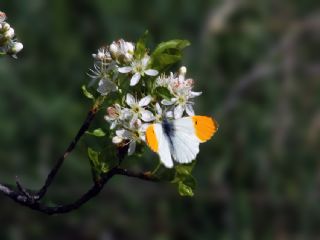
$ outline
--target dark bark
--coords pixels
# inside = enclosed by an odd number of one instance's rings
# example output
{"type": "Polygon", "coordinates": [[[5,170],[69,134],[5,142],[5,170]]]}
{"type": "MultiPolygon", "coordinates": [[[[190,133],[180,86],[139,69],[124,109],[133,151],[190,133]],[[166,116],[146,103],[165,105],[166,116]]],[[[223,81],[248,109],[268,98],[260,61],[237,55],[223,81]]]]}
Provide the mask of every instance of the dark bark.
{"type": "MultiPolygon", "coordinates": [[[[5,184],[0,184],[0,193],[1,193],[18,203],[33,210],[50,215],[67,213],[77,209],[100,193],[106,183],[115,175],[119,175],[136,178],[147,181],[158,181],[158,179],[153,176],[148,172],[144,173],[137,173],[117,167],[113,168],[101,176],[98,181],[95,181],[90,189],[76,200],[71,203],[53,206],[49,206],[42,202],[41,200],[46,194],[54,179],[68,155],[74,150],[78,142],[88,129],[96,114],[99,107],[95,106],[88,112],[87,116],[75,137],[61,156],[56,162],[52,169],[49,173],[43,186],[37,191],[30,190],[23,187],[18,178],[16,178],[16,187],[5,184]]],[[[119,165],[124,156],[123,153],[119,159],[119,165]]]]}

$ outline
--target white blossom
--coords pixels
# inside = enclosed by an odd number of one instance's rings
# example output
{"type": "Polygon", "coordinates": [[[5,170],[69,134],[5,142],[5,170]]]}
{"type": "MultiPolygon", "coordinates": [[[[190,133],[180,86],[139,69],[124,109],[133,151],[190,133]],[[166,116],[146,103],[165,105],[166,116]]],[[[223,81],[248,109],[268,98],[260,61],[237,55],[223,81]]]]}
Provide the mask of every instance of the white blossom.
{"type": "Polygon", "coordinates": [[[121,39],[117,41],[114,41],[110,46],[110,52],[113,58],[119,61],[123,60],[125,62],[131,62],[133,59],[134,52],[135,48],[135,46],[133,43],[124,41],[125,40],[121,39]]]}
{"type": "Polygon", "coordinates": [[[92,55],[93,58],[97,61],[99,61],[103,63],[103,64],[110,63],[112,60],[111,55],[109,51],[108,47],[102,47],[100,48],[99,48],[97,53],[93,54],[92,55]]]}
{"type": "Polygon", "coordinates": [[[136,147],[136,144],[145,141],[145,133],[147,128],[149,124],[142,124],[142,122],[138,119],[130,124],[130,128],[128,129],[121,129],[116,131],[116,136],[113,137],[113,143],[117,144],[123,142],[121,141],[127,140],[129,145],[128,150],[128,155],[132,155],[135,151],[136,147]]]}
{"type": "Polygon", "coordinates": [[[130,110],[133,116],[133,121],[134,121],[139,118],[146,122],[149,122],[154,120],[155,118],[152,112],[144,108],[151,102],[152,98],[150,95],[148,95],[144,97],[140,100],[139,101],[133,97],[129,92],[126,96],[126,102],[127,104],[130,108],[130,110]]]}
{"type": "Polygon", "coordinates": [[[122,108],[119,104],[115,104],[112,106],[107,108],[107,115],[104,117],[106,121],[110,123],[110,129],[113,129],[122,122],[129,118],[131,115],[129,109],[125,108],[122,108]]]}
{"type": "Polygon", "coordinates": [[[190,100],[202,94],[201,92],[193,92],[192,90],[194,82],[193,79],[186,79],[185,76],[187,71],[186,67],[181,67],[177,76],[172,73],[167,77],[162,75],[157,81],[158,86],[166,86],[174,97],[169,100],[164,99],[161,103],[164,105],[169,106],[173,105],[173,114],[175,119],[182,118],[184,111],[190,116],[194,116],[194,111],[193,107],[194,103],[190,100]]]}
{"type": "Polygon", "coordinates": [[[148,66],[150,62],[150,56],[149,56],[146,54],[142,59],[138,59],[133,61],[131,64],[131,66],[122,67],[117,70],[121,73],[127,73],[131,72],[133,75],[130,81],[130,85],[133,86],[135,86],[139,81],[141,77],[145,75],[152,76],[156,76],[158,75],[158,71],[157,70],[148,68],[148,66]]]}

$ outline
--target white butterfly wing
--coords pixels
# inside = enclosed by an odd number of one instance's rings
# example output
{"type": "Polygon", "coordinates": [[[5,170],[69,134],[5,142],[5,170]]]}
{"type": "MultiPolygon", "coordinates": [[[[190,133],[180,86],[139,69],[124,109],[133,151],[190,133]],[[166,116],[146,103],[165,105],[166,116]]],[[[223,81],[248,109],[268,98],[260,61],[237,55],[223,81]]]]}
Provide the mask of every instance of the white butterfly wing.
{"type": "Polygon", "coordinates": [[[161,124],[153,124],[154,131],[156,135],[158,142],[158,153],[160,157],[160,160],[166,167],[171,168],[173,167],[173,163],[171,155],[170,146],[170,144],[167,137],[163,132],[163,128],[162,128],[161,124]]]}
{"type": "Polygon", "coordinates": [[[172,137],[171,138],[173,147],[172,152],[172,154],[175,160],[176,161],[180,163],[189,163],[193,161],[196,157],[199,152],[199,146],[200,142],[199,140],[196,136],[194,132],[194,128],[192,120],[190,117],[187,117],[176,120],[173,122],[175,131],[172,137]]]}

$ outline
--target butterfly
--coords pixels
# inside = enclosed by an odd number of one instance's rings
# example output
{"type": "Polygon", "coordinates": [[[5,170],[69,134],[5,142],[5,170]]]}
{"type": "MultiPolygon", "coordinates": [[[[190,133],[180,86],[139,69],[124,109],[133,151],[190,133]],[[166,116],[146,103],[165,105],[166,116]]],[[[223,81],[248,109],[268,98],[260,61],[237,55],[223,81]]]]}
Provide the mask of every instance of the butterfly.
{"type": "Polygon", "coordinates": [[[205,116],[190,116],[171,121],[165,118],[161,123],[157,123],[149,125],[146,131],[146,142],[150,149],[158,154],[162,163],[168,168],[173,168],[173,161],[184,164],[192,162],[196,157],[199,152],[199,144],[207,141],[214,135],[218,128],[218,124],[213,118],[205,116]]]}

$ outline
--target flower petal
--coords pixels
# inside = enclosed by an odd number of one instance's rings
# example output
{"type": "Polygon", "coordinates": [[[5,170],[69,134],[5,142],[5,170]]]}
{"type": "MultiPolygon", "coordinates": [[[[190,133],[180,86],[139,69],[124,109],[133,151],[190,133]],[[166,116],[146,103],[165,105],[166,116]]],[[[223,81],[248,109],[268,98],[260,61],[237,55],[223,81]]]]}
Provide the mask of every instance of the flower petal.
{"type": "Polygon", "coordinates": [[[141,113],[141,119],[146,122],[149,122],[154,120],[155,118],[155,117],[152,112],[151,112],[147,110],[142,110],[141,113]]]}
{"type": "Polygon", "coordinates": [[[186,107],[186,111],[189,116],[194,116],[195,113],[194,112],[192,104],[187,104],[186,107]]]}
{"type": "Polygon", "coordinates": [[[173,118],[174,114],[173,115],[173,111],[167,111],[166,113],[166,117],[169,118],[173,118]]]}
{"type": "Polygon", "coordinates": [[[148,96],[147,96],[143,98],[139,101],[139,106],[142,107],[146,106],[151,102],[152,98],[149,94],[148,96]]]}
{"type": "Polygon", "coordinates": [[[185,109],[182,105],[179,105],[175,107],[174,112],[174,118],[177,119],[181,118],[185,109]]]}
{"type": "Polygon", "coordinates": [[[162,108],[161,108],[159,103],[156,103],[155,108],[156,106],[156,111],[158,115],[162,115],[162,108]]]}
{"type": "Polygon", "coordinates": [[[129,93],[126,95],[126,103],[130,106],[134,105],[136,102],[135,98],[129,93]]]}
{"type": "Polygon", "coordinates": [[[125,139],[130,139],[132,135],[130,131],[123,129],[119,129],[121,130],[117,130],[116,133],[117,136],[122,138],[125,139]]]}
{"type": "Polygon", "coordinates": [[[118,68],[118,71],[121,73],[128,73],[132,71],[132,67],[127,67],[129,66],[125,67],[118,68]]]}
{"type": "Polygon", "coordinates": [[[117,121],[113,121],[111,124],[110,128],[111,130],[115,128],[117,124],[117,121]]]}
{"type": "Polygon", "coordinates": [[[114,144],[118,144],[122,142],[124,140],[122,138],[118,136],[114,136],[112,139],[112,141],[114,144]]]}
{"type": "Polygon", "coordinates": [[[148,55],[145,55],[141,61],[142,65],[145,67],[148,65],[150,58],[148,55]]]}
{"type": "Polygon", "coordinates": [[[170,105],[174,104],[176,99],[174,98],[170,99],[172,100],[163,99],[161,102],[162,104],[167,106],[170,105]]]}
{"type": "Polygon", "coordinates": [[[129,157],[130,155],[134,154],[136,147],[136,143],[137,142],[133,141],[129,144],[128,153],[129,157]]]}
{"type": "Polygon", "coordinates": [[[156,70],[154,69],[149,69],[145,71],[145,75],[146,74],[150,76],[156,76],[160,73],[156,70]]]}
{"type": "Polygon", "coordinates": [[[189,98],[194,98],[201,95],[203,93],[201,92],[195,92],[191,91],[190,94],[189,98]]]}
{"type": "Polygon", "coordinates": [[[140,73],[135,73],[132,77],[130,81],[130,86],[135,86],[139,81],[141,77],[140,73]]]}

